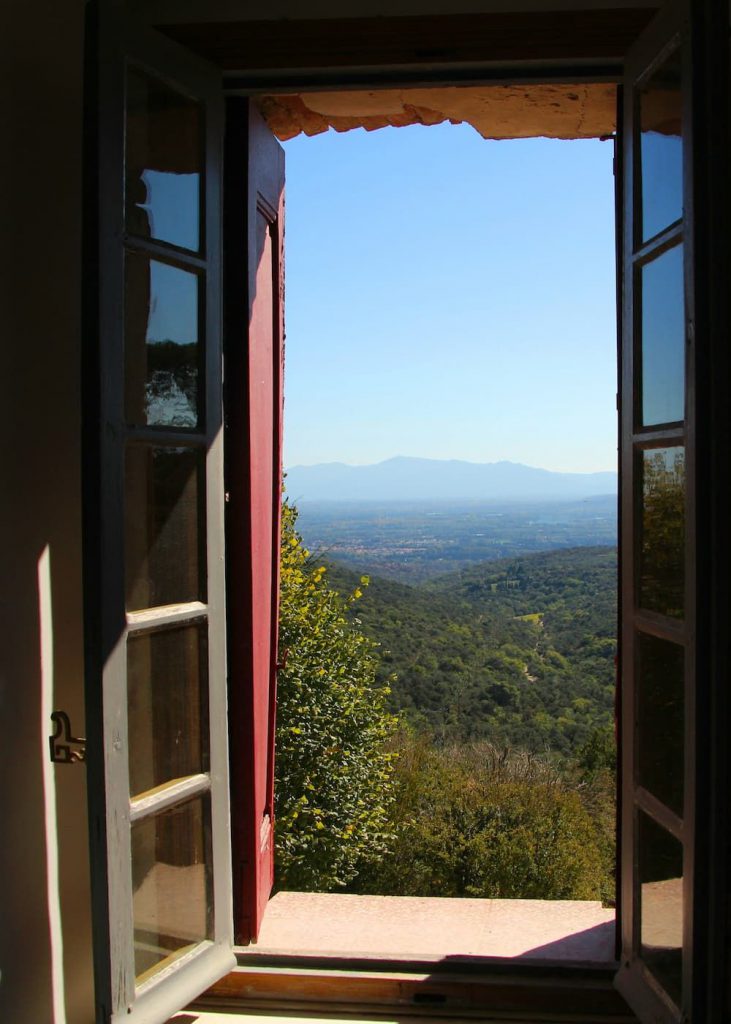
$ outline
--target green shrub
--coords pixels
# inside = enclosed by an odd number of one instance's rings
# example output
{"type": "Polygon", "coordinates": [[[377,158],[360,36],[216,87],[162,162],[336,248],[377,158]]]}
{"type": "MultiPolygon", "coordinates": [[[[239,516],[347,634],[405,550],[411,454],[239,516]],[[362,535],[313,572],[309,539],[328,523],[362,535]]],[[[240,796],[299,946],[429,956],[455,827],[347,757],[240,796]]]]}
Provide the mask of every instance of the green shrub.
{"type": "Polygon", "coordinates": [[[312,564],[296,530],[296,510],[285,503],[283,507],[279,637],[280,650],[289,650],[286,668],[279,671],[275,769],[276,832],[275,887],[308,891],[328,891],[344,886],[359,870],[382,857],[393,838],[390,813],[394,797],[394,752],[385,748],[398,720],[387,711],[388,687],[376,686],[377,644],[365,636],[347,611],[369,581],[365,578],[349,597],[342,597],[328,585],[324,567],[312,564]]]}
{"type": "Polygon", "coordinates": [[[604,897],[608,882],[599,834],[577,791],[568,787],[557,770],[538,757],[520,752],[500,751],[486,742],[437,749],[425,738],[402,735],[397,766],[397,841],[392,855],[364,876],[357,891],[420,896],[556,899],[598,899],[604,897]]]}

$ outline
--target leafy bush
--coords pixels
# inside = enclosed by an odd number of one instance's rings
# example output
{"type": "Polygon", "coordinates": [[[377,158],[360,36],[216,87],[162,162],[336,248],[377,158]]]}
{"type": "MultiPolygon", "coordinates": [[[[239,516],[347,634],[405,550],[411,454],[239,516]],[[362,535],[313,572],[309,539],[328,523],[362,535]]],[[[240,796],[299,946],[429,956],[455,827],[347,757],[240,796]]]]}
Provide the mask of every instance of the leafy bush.
{"type": "Polygon", "coordinates": [[[392,855],[361,878],[356,891],[419,896],[558,899],[600,899],[613,891],[600,835],[577,790],[571,788],[554,767],[538,757],[520,751],[501,751],[486,742],[436,749],[426,738],[403,734],[397,766],[398,782],[396,813],[398,838],[392,855]]]}
{"type": "Polygon", "coordinates": [[[389,816],[394,797],[394,753],[385,747],[395,729],[397,719],[387,711],[388,687],[376,685],[377,645],[360,631],[358,621],[347,614],[369,580],[364,576],[350,597],[342,597],[327,584],[325,567],[313,565],[296,530],[297,511],[285,502],[283,512],[280,603],[280,650],[289,650],[286,668],[279,671],[276,749],[275,809],[276,813],[276,887],[293,890],[328,891],[344,886],[359,870],[382,857],[393,837],[389,816]]]}

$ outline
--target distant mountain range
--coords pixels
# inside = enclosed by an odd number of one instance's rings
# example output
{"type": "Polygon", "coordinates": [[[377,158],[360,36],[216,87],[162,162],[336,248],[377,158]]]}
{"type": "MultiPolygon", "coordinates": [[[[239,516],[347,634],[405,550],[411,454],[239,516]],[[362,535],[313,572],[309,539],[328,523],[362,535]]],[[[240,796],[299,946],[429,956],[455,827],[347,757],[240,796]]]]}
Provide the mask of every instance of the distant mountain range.
{"type": "Polygon", "coordinates": [[[455,501],[571,500],[617,493],[617,474],[613,472],[581,473],[559,473],[507,461],[491,463],[474,463],[457,460],[438,460],[398,456],[376,464],[353,466],[342,463],[327,463],[310,466],[295,466],[287,469],[286,492],[293,501],[455,501]]]}

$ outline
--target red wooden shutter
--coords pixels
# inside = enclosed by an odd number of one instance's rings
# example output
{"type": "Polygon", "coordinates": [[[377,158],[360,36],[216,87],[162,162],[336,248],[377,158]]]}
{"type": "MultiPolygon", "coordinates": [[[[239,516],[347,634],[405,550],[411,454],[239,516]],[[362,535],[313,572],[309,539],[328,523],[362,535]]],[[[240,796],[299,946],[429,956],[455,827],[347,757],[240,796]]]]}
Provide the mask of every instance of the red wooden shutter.
{"type": "Polygon", "coordinates": [[[225,193],[225,258],[227,510],[227,548],[232,799],[232,839],[235,931],[238,944],[256,940],[273,882],[273,787],[280,531],[283,340],[283,248],[284,152],[250,101],[233,98],[227,107],[225,193]]]}

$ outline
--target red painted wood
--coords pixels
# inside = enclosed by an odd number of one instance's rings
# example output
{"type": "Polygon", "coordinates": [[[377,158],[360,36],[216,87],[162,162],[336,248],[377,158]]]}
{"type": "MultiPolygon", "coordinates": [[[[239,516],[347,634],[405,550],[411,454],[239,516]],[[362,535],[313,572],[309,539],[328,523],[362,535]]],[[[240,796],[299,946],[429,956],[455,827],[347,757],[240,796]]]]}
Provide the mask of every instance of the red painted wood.
{"type": "Polygon", "coordinates": [[[236,942],[243,943],[256,939],[273,883],[273,797],[281,483],[283,339],[283,265],[284,153],[255,109],[243,100],[229,105],[227,156],[234,166],[227,169],[226,257],[232,268],[226,282],[227,468],[227,548],[232,799],[232,837],[236,942]],[[232,190],[242,190],[245,202],[232,190]]]}

